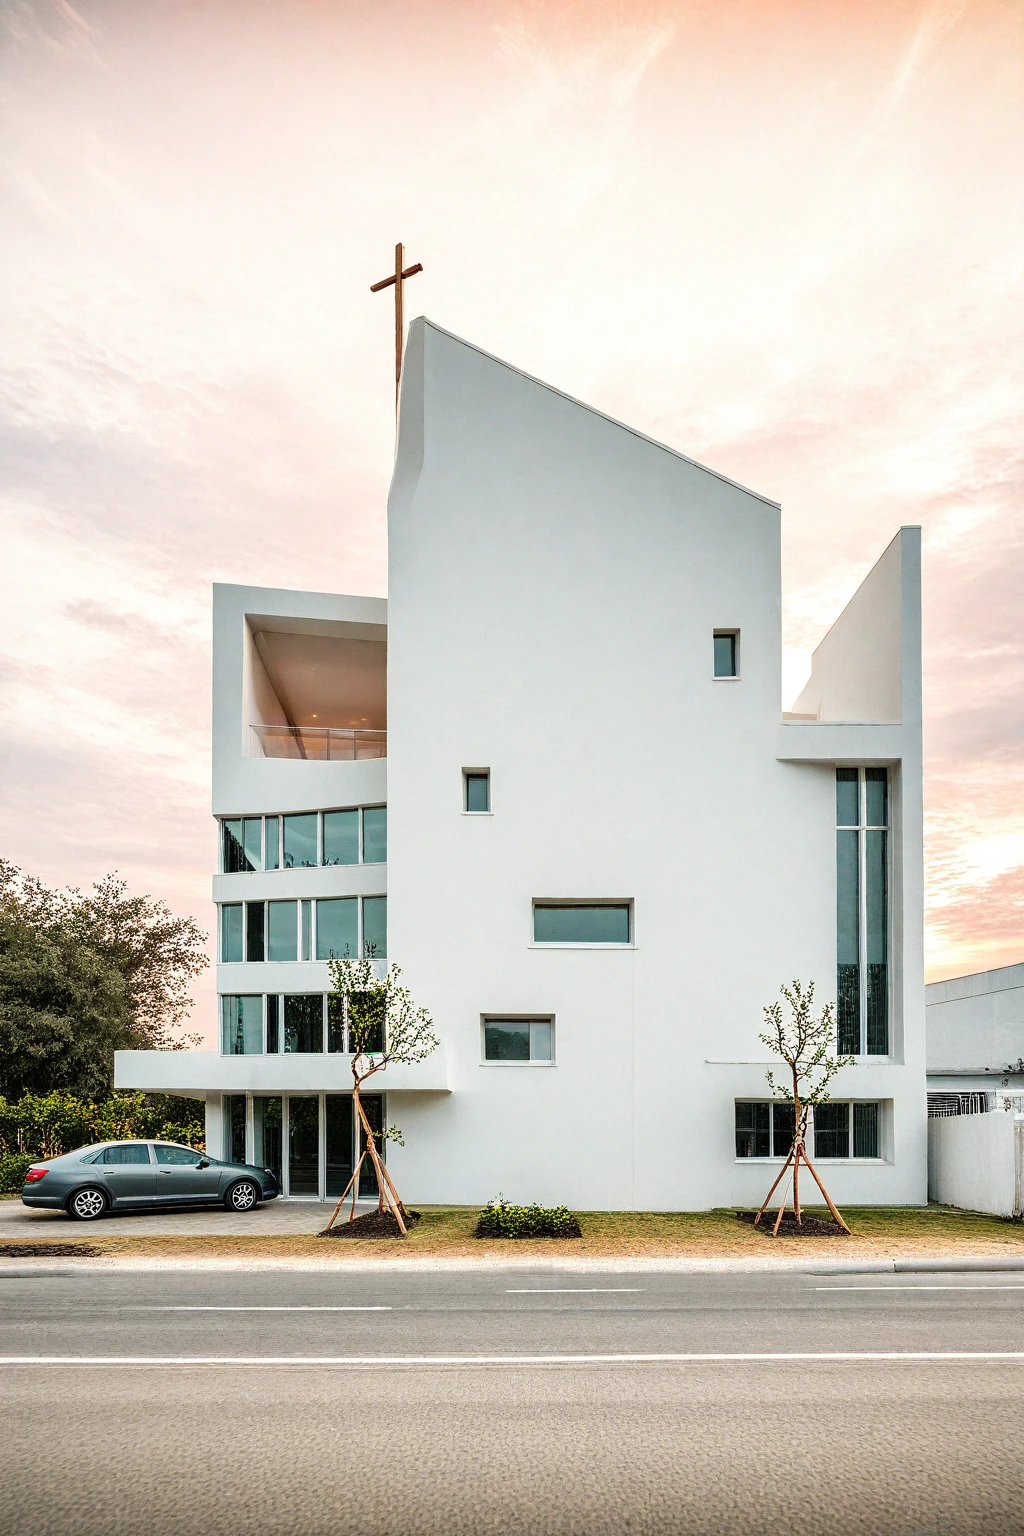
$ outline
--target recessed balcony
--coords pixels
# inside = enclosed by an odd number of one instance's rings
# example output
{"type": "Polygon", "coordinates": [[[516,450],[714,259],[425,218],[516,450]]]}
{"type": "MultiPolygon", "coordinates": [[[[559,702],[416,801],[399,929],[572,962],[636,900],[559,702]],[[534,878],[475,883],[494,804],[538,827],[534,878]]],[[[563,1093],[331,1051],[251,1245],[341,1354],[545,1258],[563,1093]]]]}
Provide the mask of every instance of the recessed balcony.
{"type": "Polygon", "coordinates": [[[250,756],[297,761],[352,762],[386,758],[387,734],[386,627],[369,624],[247,615],[249,637],[242,702],[249,731],[245,750],[250,756]]]}
{"type": "Polygon", "coordinates": [[[253,740],[252,755],[266,758],[320,761],[359,761],[386,757],[387,731],[360,728],[270,725],[253,725],[251,729],[253,740]]]}

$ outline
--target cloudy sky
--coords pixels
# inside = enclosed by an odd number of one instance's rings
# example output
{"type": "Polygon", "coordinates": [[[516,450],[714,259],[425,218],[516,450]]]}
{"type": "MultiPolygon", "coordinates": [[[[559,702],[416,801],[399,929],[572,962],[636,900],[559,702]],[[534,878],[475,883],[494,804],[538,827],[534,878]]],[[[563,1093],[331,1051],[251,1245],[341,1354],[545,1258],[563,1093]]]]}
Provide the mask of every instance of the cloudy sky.
{"type": "MultiPolygon", "coordinates": [[[[1024,543],[1021,496],[1024,485],[1024,4],[1012,0],[220,0],[0,0],[2,375],[0,403],[2,853],[52,882],[86,884],[110,868],[209,925],[213,829],[208,813],[209,613],[212,580],[385,593],[385,502],[393,446],[392,303],[367,289],[389,269],[396,239],[426,270],[409,285],[409,308],[783,503],[787,706],[806,674],[810,650],[901,523],[924,525],[928,955],[932,978],[1024,959],[1024,543]]],[[[200,993],[196,1024],[209,1023],[211,980],[200,993]]]]}

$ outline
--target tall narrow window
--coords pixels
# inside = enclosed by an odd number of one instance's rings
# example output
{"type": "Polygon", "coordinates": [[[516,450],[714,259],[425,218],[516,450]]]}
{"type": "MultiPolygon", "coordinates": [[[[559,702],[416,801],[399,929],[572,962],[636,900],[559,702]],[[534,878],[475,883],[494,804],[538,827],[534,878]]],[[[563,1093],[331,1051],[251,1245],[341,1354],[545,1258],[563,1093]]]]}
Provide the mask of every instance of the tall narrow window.
{"type": "Polygon", "coordinates": [[[251,902],[246,904],[246,959],[251,962],[262,962],[265,957],[265,902],[251,902]]]}
{"type": "Polygon", "coordinates": [[[318,829],[319,815],[314,813],[283,816],[283,868],[312,867],[318,865],[318,829]]]}
{"type": "Polygon", "coordinates": [[[226,1161],[237,1164],[246,1164],[246,1112],[247,1106],[245,1094],[224,1095],[225,1145],[226,1161]]]}
{"type": "Polygon", "coordinates": [[[284,1015],[283,1048],[285,1053],[319,1053],[323,1051],[323,1023],[324,1003],[323,994],[284,996],[284,1015]]]}
{"type": "Polygon", "coordinates": [[[888,841],[888,771],[884,768],[839,768],[836,772],[837,810],[837,1041],[839,1053],[883,1055],[889,1052],[888,924],[889,920],[888,841]]]}
{"type": "Polygon", "coordinates": [[[363,898],[362,906],[363,922],[363,953],[366,958],[387,959],[387,896],[375,896],[363,898]]]}
{"type": "Polygon", "coordinates": [[[268,1054],[277,1054],[280,1050],[280,997],[276,995],[268,995],[266,1001],[266,1050],[268,1054]]]}
{"type": "Polygon", "coordinates": [[[262,850],[262,818],[258,817],[225,819],[222,824],[223,840],[222,864],[224,872],[232,873],[258,870],[263,867],[262,850]]]}
{"type": "Polygon", "coordinates": [[[738,662],[738,631],[714,631],[713,639],[714,651],[714,677],[719,678],[734,678],[739,675],[738,662]]]}
{"type": "Polygon", "coordinates": [[[222,1051],[224,1055],[261,1054],[263,1049],[263,996],[235,996],[225,995],[221,997],[222,1015],[222,1051]]]}
{"type": "Polygon", "coordinates": [[[265,861],[266,870],[276,870],[280,863],[280,826],[279,817],[275,815],[266,817],[265,824],[265,844],[266,848],[265,861]]]}
{"type": "Polygon", "coordinates": [[[268,959],[273,962],[290,962],[297,960],[297,904],[294,900],[267,903],[269,914],[268,930],[269,929],[268,959]]]}
{"type": "Polygon", "coordinates": [[[359,863],[359,812],[354,810],[324,812],[323,821],[323,861],[325,865],[349,865],[359,863]]]}
{"type": "Polygon", "coordinates": [[[363,808],[362,814],[363,844],[362,858],[364,863],[385,863],[387,858],[387,810],[385,806],[363,808]]]}
{"type": "Polygon", "coordinates": [[[243,958],[243,907],[241,903],[221,905],[221,958],[224,963],[240,962],[243,958]]]}

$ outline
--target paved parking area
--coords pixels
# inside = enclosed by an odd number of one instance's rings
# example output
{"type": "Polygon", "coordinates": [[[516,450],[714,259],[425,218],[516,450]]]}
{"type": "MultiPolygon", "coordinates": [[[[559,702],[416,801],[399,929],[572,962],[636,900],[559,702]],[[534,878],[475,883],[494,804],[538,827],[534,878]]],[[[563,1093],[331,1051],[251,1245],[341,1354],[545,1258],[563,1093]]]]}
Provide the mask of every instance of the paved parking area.
{"type": "MultiPolygon", "coordinates": [[[[105,1235],[135,1234],[228,1235],[256,1236],[290,1234],[315,1234],[326,1226],[336,1202],[276,1199],[245,1214],[230,1213],[222,1207],[182,1210],[112,1212],[95,1224],[76,1222],[60,1212],[29,1209],[17,1198],[0,1200],[0,1242],[70,1234],[81,1236],[88,1231],[105,1235]]],[[[356,1212],[375,1209],[375,1202],[359,1202],[356,1212]]]]}

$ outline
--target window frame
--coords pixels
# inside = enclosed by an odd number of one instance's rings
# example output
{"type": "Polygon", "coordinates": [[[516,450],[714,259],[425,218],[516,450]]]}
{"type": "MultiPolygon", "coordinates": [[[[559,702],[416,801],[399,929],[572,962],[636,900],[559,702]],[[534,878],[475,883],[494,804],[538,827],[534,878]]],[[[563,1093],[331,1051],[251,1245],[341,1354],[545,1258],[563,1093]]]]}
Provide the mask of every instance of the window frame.
{"type": "Polygon", "coordinates": [[[891,766],[882,764],[836,764],[836,786],[840,770],[857,772],[857,823],[839,822],[837,789],[835,811],[836,846],[837,953],[836,958],[837,1000],[837,1052],[839,1048],[838,923],[839,879],[838,836],[841,831],[856,833],[857,909],[858,1049],[849,1053],[859,1060],[877,1062],[892,1058],[894,1021],[893,946],[894,907],[892,818],[893,778],[891,766]],[[885,832],[885,856],[882,868],[885,885],[885,936],[886,966],[885,1017],[886,1050],[877,1052],[869,1051],[868,902],[868,835],[872,832],[885,832]],[[868,770],[884,772],[886,820],[884,825],[868,820],[868,770]]]}
{"type": "Polygon", "coordinates": [[[571,950],[593,950],[605,952],[633,951],[637,948],[635,940],[635,917],[634,902],[632,898],[534,898],[531,904],[531,923],[529,948],[548,951],[571,950]],[[586,908],[625,909],[627,913],[628,937],[626,941],[611,940],[605,941],[571,940],[537,940],[536,935],[536,914],[539,909],[581,909],[586,908]]]}
{"type": "Polygon", "coordinates": [[[493,808],[491,788],[491,771],[489,767],[462,767],[462,814],[468,816],[488,816],[493,815],[493,808]],[[469,803],[470,780],[482,779],[486,782],[487,790],[487,806],[484,810],[471,809],[469,803]]]}
{"type": "MultiPolygon", "coordinates": [[[[375,867],[387,867],[387,801],[350,806],[330,806],[314,810],[299,810],[255,816],[218,816],[219,836],[219,874],[272,873],[286,869],[337,868],[354,868],[368,863],[375,867]],[[358,857],[352,864],[326,864],[324,856],[325,815],[352,812],[357,816],[358,857]],[[293,816],[315,816],[317,820],[316,841],[316,860],[314,864],[286,866],[284,862],[284,818],[293,816]],[[247,821],[260,821],[260,863],[257,869],[232,870],[227,867],[227,828],[229,823],[242,822],[243,839],[239,845],[244,853],[244,826],[247,821]],[[385,812],[384,833],[385,855],[384,860],[366,860],[365,814],[368,810],[385,812]],[[277,824],[276,850],[277,862],[273,870],[267,865],[268,839],[267,825],[272,822],[277,824]]],[[[490,770],[468,770],[473,773],[487,773],[489,783],[490,770]]],[[[479,815],[490,814],[489,811],[466,813],[479,815]]]]}
{"type": "Polygon", "coordinates": [[[557,1065],[555,1015],[542,1013],[516,1014],[506,1012],[499,1014],[480,1014],[480,1065],[484,1067],[513,1068],[549,1068],[557,1065]],[[530,1028],[530,1058],[522,1060],[489,1058],[486,1053],[487,1042],[486,1035],[487,1027],[502,1024],[527,1024],[530,1028]],[[549,1058],[533,1057],[534,1025],[547,1026],[550,1030],[551,1054],[549,1058]]]}
{"type": "Polygon", "coordinates": [[[727,627],[723,626],[713,628],[712,665],[712,680],[717,682],[736,681],[741,680],[741,665],[740,644],[741,630],[737,627],[727,627]],[[732,657],[733,669],[731,673],[719,674],[715,668],[714,641],[720,638],[728,638],[732,640],[732,657]]]}
{"type": "MultiPolygon", "coordinates": [[[[828,1099],[825,1105],[845,1105],[848,1109],[847,1154],[839,1156],[826,1156],[818,1153],[815,1147],[812,1154],[815,1165],[823,1161],[830,1165],[851,1163],[872,1165],[890,1162],[886,1152],[887,1128],[887,1102],[883,1099],[844,1098],[828,1099]],[[877,1111],[877,1139],[878,1151],[875,1156],[854,1155],[856,1132],[856,1109],[863,1106],[874,1106],[877,1111]]],[[[761,1097],[746,1096],[733,1098],[734,1162],[738,1164],[756,1163],[761,1164],[782,1163],[788,1155],[791,1141],[781,1153],[775,1150],[775,1117],[772,1111],[769,1116],[769,1131],[771,1151],[768,1156],[741,1156],[735,1150],[735,1137],[739,1130],[736,1124],[739,1105],[756,1104],[777,1105],[787,1101],[761,1097]]],[[[814,1108],[810,1106],[805,1139],[813,1149],[815,1141],[814,1108]]]]}

